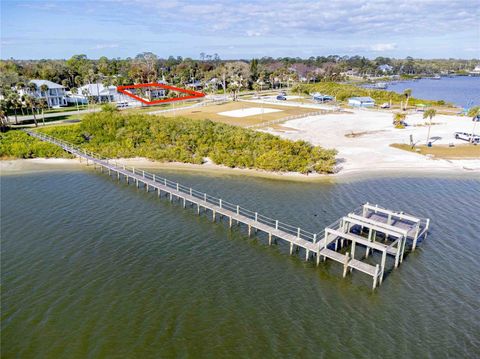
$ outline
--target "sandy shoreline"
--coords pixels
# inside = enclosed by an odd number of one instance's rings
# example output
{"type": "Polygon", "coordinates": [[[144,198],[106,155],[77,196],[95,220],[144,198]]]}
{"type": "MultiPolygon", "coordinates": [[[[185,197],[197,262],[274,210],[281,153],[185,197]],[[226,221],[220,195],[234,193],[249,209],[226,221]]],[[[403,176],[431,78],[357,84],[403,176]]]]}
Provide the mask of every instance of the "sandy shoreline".
{"type": "MultiPolygon", "coordinates": [[[[152,171],[164,170],[169,171],[178,171],[190,173],[197,173],[202,175],[225,176],[246,176],[285,181],[306,182],[331,182],[383,177],[398,177],[419,176],[426,177],[451,176],[455,177],[472,175],[476,176],[480,173],[480,169],[469,170],[465,169],[460,169],[456,166],[443,166],[439,165],[433,168],[415,167],[406,167],[400,164],[396,166],[376,166],[372,168],[356,168],[344,169],[337,173],[329,175],[315,174],[305,175],[298,173],[280,173],[248,169],[230,168],[209,163],[201,165],[172,162],[157,162],[142,158],[130,158],[128,159],[118,159],[117,163],[152,171]]],[[[40,172],[63,171],[81,171],[87,168],[84,162],[80,163],[77,159],[45,158],[30,159],[0,160],[0,175],[17,175],[40,172]]]]}
{"type": "MultiPolygon", "coordinates": [[[[273,172],[251,169],[229,168],[224,166],[208,163],[200,165],[194,164],[174,162],[158,162],[143,158],[123,158],[115,160],[120,164],[147,170],[166,170],[192,172],[207,174],[247,176],[284,180],[297,181],[329,181],[334,175],[311,174],[307,175],[291,172],[273,172]]],[[[32,172],[59,170],[80,170],[86,167],[85,162],[80,163],[78,159],[46,158],[37,158],[33,159],[24,159],[0,160],[0,175],[18,174],[32,172]]]]}

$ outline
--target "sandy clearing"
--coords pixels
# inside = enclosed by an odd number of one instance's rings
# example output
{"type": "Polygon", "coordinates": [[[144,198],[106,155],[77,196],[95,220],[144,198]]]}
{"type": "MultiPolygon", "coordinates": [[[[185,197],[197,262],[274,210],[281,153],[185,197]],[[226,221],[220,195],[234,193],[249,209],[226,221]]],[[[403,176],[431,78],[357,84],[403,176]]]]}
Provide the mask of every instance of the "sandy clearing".
{"type": "MultiPolygon", "coordinates": [[[[271,128],[267,131],[283,137],[295,140],[305,140],[317,145],[338,150],[339,169],[341,173],[392,170],[404,170],[408,171],[423,170],[447,170],[480,171],[480,146],[478,146],[479,154],[478,159],[464,160],[447,160],[433,159],[422,155],[393,148],[388,145],[395,143],[403,143],[408,144],[412,134],[414,142],[425,144],[428,130],[421,113],[409,115],[405,121],[410,125],[404,129],[395,129],[392,124],[392,113],[364,110],[351,110],[350,113],[320,115],[289,121],[283,125],[295,131],[278,131],[271,128]]],[[[433,122],[438,124],[431,126],[431,138],[434,144],[463,144],[466,142],[454,138],[454,131],[471,132],[473,128],[473,123],[469,117],[439,115],[434,118],[433,122]]]]}
{"type": "Polygon", "coordinates": [[[312,109],[323,110],[338,111],[339,107],[335,105],[329,104],[321,104],[311,103],[311,104],[293,101],[285,101],[277,100],[274,98],[269,98],[265,97],[261,99],[243,100],[245,99],[239,100],[242,102],[246,102],[262,104],[274,104],[278,106],[296,107],[299,108],[312,109]]]}
{"type": "Polygon", "coordinates": [[[280,112],[283,110],[277,109],[267,108],[251,107],[249,108],[243,108],[241,109],[222,112],[217,113],[223,116],[239,118],[241,117],[245,117],[263,114],[268,113],[280,112]]]}

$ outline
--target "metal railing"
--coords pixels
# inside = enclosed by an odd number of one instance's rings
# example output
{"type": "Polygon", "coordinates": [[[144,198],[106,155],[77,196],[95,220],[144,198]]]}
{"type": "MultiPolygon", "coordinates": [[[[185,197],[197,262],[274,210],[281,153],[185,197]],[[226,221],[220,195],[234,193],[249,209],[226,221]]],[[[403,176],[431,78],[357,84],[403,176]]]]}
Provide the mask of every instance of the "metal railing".
{"type": "Polygon", "coordinates": [[[301,239],[315,243],[317,242],[317,234],[263,215],[222,199],[183,185],[152,173],[151,173],[118,163],[117,161],[105,158],[95,153],[44,133],[30,130],[23,130],[27,133],[32,136],[57,145],[61,147],[66,151],[71,153],[77,156],[92,160],[98,164],[133,178],[149,181],[161,185],[177,192],[198,200],[197,202],[201,204],[210,204],[219,208],[247,218],[257,223],[269,226],[273,230],[278,230],[301,239]]]}

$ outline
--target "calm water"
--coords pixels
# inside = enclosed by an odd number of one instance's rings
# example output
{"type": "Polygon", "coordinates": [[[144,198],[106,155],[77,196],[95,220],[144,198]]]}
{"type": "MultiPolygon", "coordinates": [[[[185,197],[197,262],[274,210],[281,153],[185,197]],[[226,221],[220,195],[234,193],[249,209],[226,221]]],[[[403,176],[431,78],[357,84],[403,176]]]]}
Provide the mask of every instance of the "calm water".
{"type": "Polygon", "coordinates": [[[401,93],[408,88],[412,89],[412,97],[434,100],[443,100],[464,108],[469,108],[475,105],[480,105],[480,77],[458,76],[460,77],[444,78],[439,80],[425,79],[388,84],[388,90],[401,93]]]}
{"type": "Polygon", "coordinates": [[[236,229],[230,232],[223,223],[212,224],[210,219],[137,189],[87,169],[82,171],[41,173],[1,177],[2,285],[2,358],[87,358],[238,357],[367,358],[474,358],[480,356],[480,222],[477,215],[480,198],[480,180],[471,178],[386,178],[335,184],[291,183],[251,178],[202,176],[170,172],[168,176],[246,206],[316,231],[367,200],[432,218],[432,228],[429,236],[415,253],[409,254],[398,270],[391,272],[377,292],[370,291],[371,279],[357,272],[342,280],[340,265],[329,262],[318,267],[295,256],[289,257],[286,245],[267,247],[265,238],[248,239],[245,233],[236,229]]]}

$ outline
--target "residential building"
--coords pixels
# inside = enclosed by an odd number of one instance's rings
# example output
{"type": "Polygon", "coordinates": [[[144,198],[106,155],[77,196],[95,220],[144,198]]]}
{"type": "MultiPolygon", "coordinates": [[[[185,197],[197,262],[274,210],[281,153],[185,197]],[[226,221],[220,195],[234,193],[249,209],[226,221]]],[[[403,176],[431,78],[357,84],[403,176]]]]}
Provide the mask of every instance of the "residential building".
{"type": "Polygon", "coordinates": [[[79,87],[77,91],[77,95],[72,96],[72,100],[69,102],[75,102],[75,97],[82,98],[93,98],[96,103],[100,103],[113,102],[120,101],[120,95],[117,91],[116,86],[105,86],[99,82],[95,84],[89,84],[79,87]]]}
{"type": "Polygon", "coordinates": [[[20,95],[29,95],[34,97],[38,99],[45,99],[48,104],[48,107],[54,107],[67,106],[67,101],[66,96],[65,87],[59,84],[46,80],[41,80],[36,79],[29,81],[29,84],[35,84],[35,90],[28,87],[19,91],[20,95]],[[43,84],[47,86],[48,90],[42,91],[43,84]]]}
{"type": "Polygon", "coordinates": [[[473,69],[475,70],[470,71],[469,74],[473,76],[480,76],[480,65],[478,65],[473,69]]]}
{"type": "Polygon", "coordinates": [[[386,64],[383,64],[379,66],[378,65],[378,69],[384,73],[387,73],[392,71],[393,69],[394,68],[390,65],[386,64]]]}

